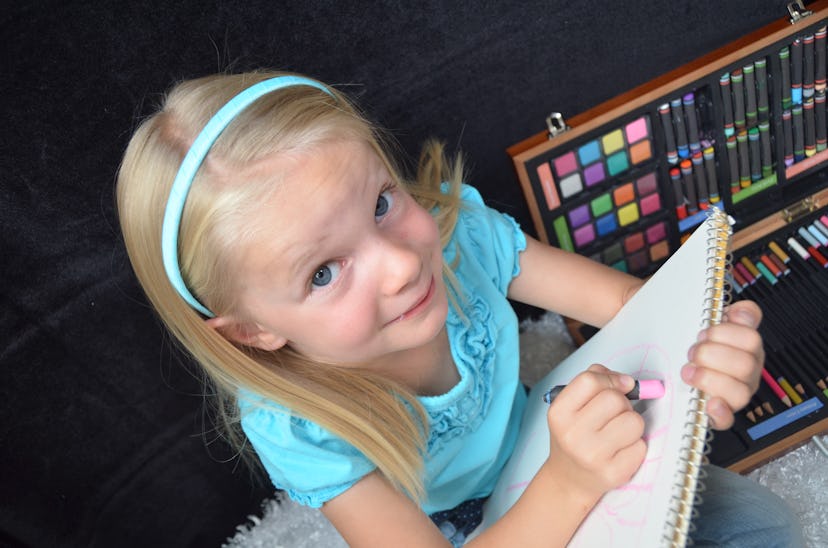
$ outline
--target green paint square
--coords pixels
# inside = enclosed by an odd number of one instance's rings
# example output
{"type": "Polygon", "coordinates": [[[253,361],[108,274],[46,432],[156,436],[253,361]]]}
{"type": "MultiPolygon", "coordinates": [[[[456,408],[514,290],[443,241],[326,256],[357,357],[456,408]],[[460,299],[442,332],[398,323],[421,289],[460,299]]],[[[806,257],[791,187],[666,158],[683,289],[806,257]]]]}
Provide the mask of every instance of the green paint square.
{"type": "Polygon", "coordinates": [[[629,167],[629,163],[626,155],[626,151],[623,150],[607,158],[607,166],[609,174],[612,176],[616,175],[628,169],[629,167]]]}
{"type": "Polygon", "coordinates": [[[605,193],[597,198],[593,199],[590,204],[591,210],[594,217],[599,217],[612,210],[613,206],[611,197],[609,193],[605,193]]]}

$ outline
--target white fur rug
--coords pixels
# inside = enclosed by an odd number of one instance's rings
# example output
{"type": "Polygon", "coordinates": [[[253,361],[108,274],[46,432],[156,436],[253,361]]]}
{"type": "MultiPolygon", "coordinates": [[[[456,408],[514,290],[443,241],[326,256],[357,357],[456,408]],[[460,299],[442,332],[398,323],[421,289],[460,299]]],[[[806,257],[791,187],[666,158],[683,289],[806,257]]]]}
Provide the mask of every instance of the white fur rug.
{"type": "MultiPolygon", "coordinates": [[[[828,436],[822,436],[751,473],[747,476],[772,489],[789,503],[800,519],[808,546],[814,548],[828,547],[828,488],[828,454],[824,449],[828,442],[828,436]]],[[[278,496],[262,502],[262,516],[249,516],[249,521],[237,527],[238,532],[224,544],[224,548],[336,548],[348,546],[318,511],[296,504],[286,497],[278,496]]],[[[552,314],[547,314],[537,321],[527,321],[522,324],[521,345],[522,380],[529,386],[540,378],[550,367],[564,359],[574,348],[561,318],[552,314]]]]}

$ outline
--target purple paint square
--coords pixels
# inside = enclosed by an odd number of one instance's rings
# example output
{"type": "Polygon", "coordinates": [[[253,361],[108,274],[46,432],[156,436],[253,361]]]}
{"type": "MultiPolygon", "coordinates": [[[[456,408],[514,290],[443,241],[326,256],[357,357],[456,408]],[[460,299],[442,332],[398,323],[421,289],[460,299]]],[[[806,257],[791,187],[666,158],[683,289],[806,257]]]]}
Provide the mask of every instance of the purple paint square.
{"type": "Polygon", "coordinates": [[[577,229],[573,232],[573,236],[575,243],[577,247],[582,247],[587,245],[592,242],[595,238],[595,231],[593,226],[591,223],[577,229]]]}
{"type": "Polygon", "coordinates": [[[568,213],[570,224],[575,228],[579,227],[591,220],[591,218],[588,207],[586,204],[575,208],[568,213]]]}
{"type": "Polygon", "coordinates": [[[603,162],[598,162],[589,166],[583,170],[585,182],[587,186],[592,186],[598,184],[606,178],[603,162]]]}

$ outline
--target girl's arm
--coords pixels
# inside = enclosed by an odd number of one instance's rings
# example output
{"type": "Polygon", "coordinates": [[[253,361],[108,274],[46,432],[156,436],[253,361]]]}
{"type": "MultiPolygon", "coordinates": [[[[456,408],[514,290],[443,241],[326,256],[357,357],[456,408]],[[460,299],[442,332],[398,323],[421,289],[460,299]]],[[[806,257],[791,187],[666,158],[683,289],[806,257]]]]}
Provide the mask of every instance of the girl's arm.
{"type": "MultiPolygon", "coordinates": [[[[647,448],[642,440],[643,421],[624,394],[632,388],[632,377],[612,373],[602,366],[592,366],[589,370],[577,376],[552,404],[548,415],[550,434],[550,455],[514,506],[498,521],[466,545],[480,547],[522,546],[565,546],[583,519],[605,492],[626,482],[639,467],[647,448]]],[[[352,547],[403,546],[432,547],[449,545],[428,517],[409,499],[397,491],[377,472],[367,476],[345,492],[324,505],[322,511],[352,547]]]]}
{"type": "Polygon", "coordinates": [[[509,298],[561,314],[597,327],[603,327],[643,284],[642,280],[579,255],[546,245],[526,235],[527,247],[520,255],[520,274],[512,280],[508,293],[509,298]]]}

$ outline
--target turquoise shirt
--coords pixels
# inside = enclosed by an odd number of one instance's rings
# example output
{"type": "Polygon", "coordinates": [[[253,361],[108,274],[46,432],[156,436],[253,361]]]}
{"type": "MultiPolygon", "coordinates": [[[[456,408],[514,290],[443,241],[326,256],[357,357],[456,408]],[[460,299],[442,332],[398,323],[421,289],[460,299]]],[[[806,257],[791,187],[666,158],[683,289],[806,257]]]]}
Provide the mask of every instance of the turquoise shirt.
{"type": "MultiPolygon", "coordinates": [[[[451,240],[443,251],[444,260],[450,265],[459,252],[460,261],[455,270],[462,295],[457,300],[460,312],[450,305],[447,320],[447,334],[461,381],[445,394],[418,398],[430,418],[424,482],[427,496],[421,508],[428,513],[449,509],[466,500],[489,495],[514,446],[526,398],[519,376],[518,320],[505,296],[510,282],[519,272],[518,255],[526,246],[525,237],[516,222],[510,217],[485,206],[479,193],[471,187],[463,186],[461,196],[464,202],[451,240]]],[[[239,401],[243,412],[241,425],[275,486],[286,491],[293,500],[316,508],[344,491],[376,468],[364,455],[348,443],[312,422],[293,415],[271,402],[263,407],[261,398],[246,393],[239,401]]]]}

